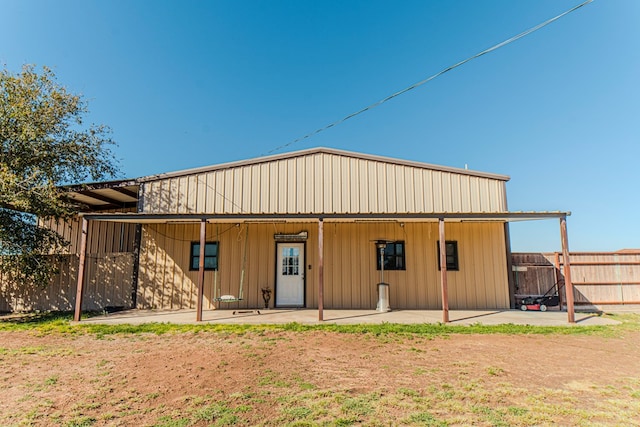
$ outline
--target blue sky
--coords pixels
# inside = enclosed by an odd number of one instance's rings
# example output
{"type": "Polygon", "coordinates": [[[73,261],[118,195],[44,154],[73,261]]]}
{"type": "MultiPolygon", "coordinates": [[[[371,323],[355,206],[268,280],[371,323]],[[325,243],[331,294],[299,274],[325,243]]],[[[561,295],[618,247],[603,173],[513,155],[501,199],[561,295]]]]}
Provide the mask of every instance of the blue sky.
{"type": "MultiPolygon", "coordinates": [[[[89,102],[89,121],[112,126],[123,177],[135,177],[259,156],[425,78],[453,64],[575,6],[582,0],[316,1],[292,0],[230,1],[64,1],[0,0],[0,64],[16,72],[26,63],[49,66],[72,92],[82,93],[89,102]]],[[[475,60],[381,106],[284,150],[289,151],[322,146],[451,166],[510,175],[507,191],[510,210],[571,210],[568,226],[571,251],[605,251],[640,247],[638,163],[640,159],[640,0],[597,0],[554,23],[514,43],[475,60]]],[[[557,220],[511,224],[513,251],[553,251],[561,249],[557,220]]]]}

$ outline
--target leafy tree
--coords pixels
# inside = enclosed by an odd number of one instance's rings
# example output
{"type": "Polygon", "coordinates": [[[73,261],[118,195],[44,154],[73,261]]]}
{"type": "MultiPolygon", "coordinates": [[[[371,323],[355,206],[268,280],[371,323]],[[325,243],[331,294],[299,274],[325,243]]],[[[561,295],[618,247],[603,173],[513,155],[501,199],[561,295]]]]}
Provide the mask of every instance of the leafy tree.
{"type": "Polygon", "coordinates": [[[49,68],[43,67],[40,71],[32,65],[25,65],[20,73],[14,74],[5,69],[0,71],[0,253],[2,257],[0,268],[5,281],[27,281],[44,286],[55,269],[56,263],[51,255],[60,254],[67,244],[61,236],[40,224],[39,220],[68,219],[76,214],[79,207],[66,197],[60,185],[99,180],[115,175],[117,168],[110,146],[114,144],[110,136],[110,129],[102,125],[84,126],[83,117],[88,112],[87,105],[82,96],[70,93],[56,81],[56,76],[49,68]]]}

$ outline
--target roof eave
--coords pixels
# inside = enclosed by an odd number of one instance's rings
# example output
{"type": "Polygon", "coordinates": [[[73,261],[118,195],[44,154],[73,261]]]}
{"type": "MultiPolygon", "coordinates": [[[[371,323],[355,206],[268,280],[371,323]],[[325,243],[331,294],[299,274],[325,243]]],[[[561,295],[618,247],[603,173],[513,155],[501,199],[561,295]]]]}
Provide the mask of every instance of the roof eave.
{"type": "Polygon", "coordinates": [[[529,211],[525,212],[515,212],[439,213],[324,213],[252,214],[235,213],[217,214],[198,213],[190,214],[156,214],[134,213],[106,213],[102,214],[88,213],[81,215],[90,220],[142,223],[192,223],[204,221],[212,222],[237,221],[260,221],[264,222],[285,221],[316,221],[321,219],[327,221],[345,221],[364,222],[387,221],[432,221],[442,219],[446,221],[472,221],[477,222],[488,221],[501,222],[524,221],[567,218],[572,212],[554,211],[529,211]]]}

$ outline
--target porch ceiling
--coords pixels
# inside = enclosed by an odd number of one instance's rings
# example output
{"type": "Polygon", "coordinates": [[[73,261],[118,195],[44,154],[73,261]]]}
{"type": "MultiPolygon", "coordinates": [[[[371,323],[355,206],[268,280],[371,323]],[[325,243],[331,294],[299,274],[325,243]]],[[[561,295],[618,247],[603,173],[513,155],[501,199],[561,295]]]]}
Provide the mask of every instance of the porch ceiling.
{"type": "Polygon", "coordinates": [[[90,212],[137,207],[139,184],[131,180],[115,181],[77,185],[64,187],[67,197],[82,206],[83,210],[90,212]]]}

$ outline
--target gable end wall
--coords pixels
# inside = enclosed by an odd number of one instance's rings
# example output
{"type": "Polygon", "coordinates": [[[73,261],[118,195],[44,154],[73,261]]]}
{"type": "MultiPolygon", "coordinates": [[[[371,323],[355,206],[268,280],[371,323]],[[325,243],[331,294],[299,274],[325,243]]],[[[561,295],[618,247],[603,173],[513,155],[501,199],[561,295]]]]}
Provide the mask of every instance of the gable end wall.
{"type": "Polygon", "coordinates": [[[504,180],[352,157],[326,153],[315,153],[308,155],[197,173],[192,175],[176,176],[142,183],[143,200],[142,212],[152,214],[191,214],[196,213],[219,214],[246,214],[347,213],[357,214],[380,213],[476,213],[481,212],[494,213],[506,211],[506,189],[504,180]]]}

